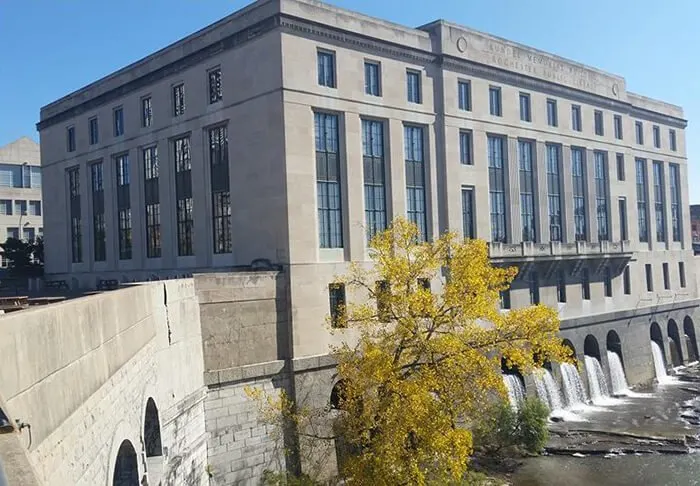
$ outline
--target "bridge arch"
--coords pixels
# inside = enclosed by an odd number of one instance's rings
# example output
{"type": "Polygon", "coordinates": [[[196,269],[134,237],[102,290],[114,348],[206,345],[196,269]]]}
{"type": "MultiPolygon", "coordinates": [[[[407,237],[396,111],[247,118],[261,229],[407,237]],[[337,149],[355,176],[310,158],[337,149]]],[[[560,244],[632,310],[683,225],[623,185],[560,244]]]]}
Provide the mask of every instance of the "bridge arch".
{"type": "Polygon", "coordinates": [[[590,334],[585,337],[584,343],[584,355],[596,358],[599,362],[601,358],[599,345],[598,341],[593,335],[590,334]]]}
{"type": "Polygon", "coordinates": [[[608,351],[616,353],[619,357],[621,362],[624,367],[624,362],[622,350],[622,345],[621,340],[619,336],[615,330],[610,330],[606,337],[606,348],[608,351]]]}
{"type": "Polygon", "coordinates": [[[136,452],[130,440],[123,440],[118,451],[115,463],[111,486],[140,486],[139,479],[138,465],[136,452]]]}
{"type": "Polygon", "coordinates": [[[675,367],[683,365],[683,355],[680,336],[678,327],[676,323],[673,319],[670,319],[667,324],[667,333],[672,365],[675,367]]]}
{"type": "Polygon", "coordinates": [[[697,342],[696,337],[693,320],[690,316],[686,316],[683,323],[683,327],[686,343],[687,345],[688,361],[692,362],[694,361],[698,361],[699,357],[697,342]]]}

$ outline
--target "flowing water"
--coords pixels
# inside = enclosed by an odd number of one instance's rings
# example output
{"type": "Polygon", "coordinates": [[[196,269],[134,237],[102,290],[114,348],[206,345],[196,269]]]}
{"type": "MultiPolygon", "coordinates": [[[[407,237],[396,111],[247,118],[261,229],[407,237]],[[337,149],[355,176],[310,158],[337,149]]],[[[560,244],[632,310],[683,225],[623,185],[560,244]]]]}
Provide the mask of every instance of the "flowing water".
{"type": "Polygon", "coordinates": [[[575,365],[567,363],[562,363],[560,367],[562,378],[563,389],[567,405],[570,408],[574,408],[583,405],[587,400],[587,399],[584,387],[578,371],[575,365]]]}
{"type": "Polygon", "coordinates": [[[665,383],[669,381],[662,350],[658,343],[652,340],[651,345],[653,358],[657,381],[660,383],[665,383]]]}
{"type": "Polygon", "coordinates": [[[561,410],[564,408],[562,394],[559,386],[549,370],[545,368],[536,372],[535,372],[533,376],[536,386],[538,396],[548,407],[550,411],[561,410]]]}
{"type": "Polygon", "coordinates": [[[518,408],[520,403],[522,403],[525,397],[525,389],[523,383],[517,375],[509,374],[504,374],[503,379],[507,389],[510,403],[513,408],[516,409],[518,408]]]}
{"type": "Polygon", "coordinates": [[[618,395],[627,393],[629,390],[622,362],[619,355],[615,352],[607,350],[607,354],[610,371],[611,379],[612,393],[618,395]]]}
{"type": "Polygon", "coordinates": [[[585,366],[589,384],[591,399],[594,403],[604,401],[610,394],[607,382],[599,360],[593,357],[587,355],[584,357],[585,361],[585,366]]]}

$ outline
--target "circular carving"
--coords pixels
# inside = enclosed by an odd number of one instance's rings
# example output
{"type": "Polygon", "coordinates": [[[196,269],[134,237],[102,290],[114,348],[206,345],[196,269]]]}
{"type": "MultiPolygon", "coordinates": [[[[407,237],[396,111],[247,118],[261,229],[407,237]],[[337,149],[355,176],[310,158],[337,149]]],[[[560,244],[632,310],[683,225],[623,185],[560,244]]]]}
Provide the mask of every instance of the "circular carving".
{"type": "Polygon", "coordinates": [[[612,85],[612,93],[616,96],[618,96],[619,92],[619,88],[617,84],[616,83],[612,85]]]}
{"type": "Polygon", "coordinates": [[[465,37],[459,37],[457,40],[456,45],[459,52],[465,52],[467,48],[467,41],[465,37]]]}

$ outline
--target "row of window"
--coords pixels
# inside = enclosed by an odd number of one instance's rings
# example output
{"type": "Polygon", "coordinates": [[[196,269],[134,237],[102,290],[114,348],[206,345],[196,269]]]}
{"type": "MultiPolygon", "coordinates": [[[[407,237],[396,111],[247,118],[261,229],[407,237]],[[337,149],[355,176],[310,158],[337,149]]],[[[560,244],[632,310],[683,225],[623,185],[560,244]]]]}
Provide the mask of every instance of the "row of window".
{"type": "MultiPolygon", "coordinates": [[[[220,66],[207,71],[208,91],[208,98],[210,105],[223,100],[222,76],[220,66]]],[[[185,98],[185,87],[184,82],[171,86],[171,117],[179,117],[185,114],[186,107],[185,98]]],[[[149,95],[140,98],[140,121],[141,127],[150,127],[153,123],[153,114],[152,99],[149,95]]],[[[112,121],[113,135],[116,138],[125,134],[124,107],[120,105],[114,108],[112,112],[112,121]]],[[[98,117],[94,116],[88,119],[88,127],[89,145],[99,144],[100,137],[99,122],[98,117]]],[[[72,125],[66,128],[66,150],[73,153],[76,149],[76,127],[72,125]]]]}
{"type": "Polygon", "coordinates": [[[38,166],[31,166],[27,164],[0,164],[0,187],[27,188],[41,188],[42,181],[41,176],[41,168],[38,166]]]}
{"type": "MultiPolygon", "coordinates": [[[[232,252],[231,217],[227,126],[220,126],[208,130],[210,177],[211,181],[210,194],[212,203],[213,253],[228,253],[232,252]]],[[[177,235],[178,256],[194,256],[194,207],[192,189],[190,136],[185,136],[172,140],[173,165],[175,170],[175,223],[177,235]]],[[[145,226],[146,254],[148,258],[161,257],[161,216],[159,186],[159,162],[158,147],[155,145],[141,149],[144,192],[143,211],[145,226]]],[[[120,260],[130,260],[132,255],[131,163],[129,152],[113,156],[116,191],[117,236],[120,260]]],[[[104,161],[89,162],[90,199],[92,204],[93,256],[94,261],[106,261],[107,234],[105,211],[104,178],[104,161]]],[[[80,167],[68,168],[69,204],[72,263],[83,262],[80,167]]]]}
{"type": "MultiPolygon", "coordinates": [[[[317,53],[317,63],[318,85],[336,89],[336,73],[335,52],[320,49],[317,53]]],[[[381,96],[381,64],[377,61],[366,60],[364,64],[365,86],[365,94],[373,96],[381,96]]],[[[407,101],[413,103],[422,104],[422,84],[420,71],[407,69],[406,73],[407,101]]],[[[467,80],[458,80],[458,108],[465,111],[471,111],[471,83],[467,80]]],[[[502,117],[502,99],[501,86],[489,86],[489,109],[492,116],[502,117]]],[[[531,97],[530,93],[520,92],[519,97],[521,121],[532,122],[531,97]]],[[[557,99],[548,98],[546,102],[547,123],[550,127],[559,127],[557,99]]],[[[583,124],[581,105],[572,104],[571,109],[572,122],[571,126],[574,131],[581,132],[583,124]]],[[[603,110],[594,110],[594,133],[600,136],[605,136],[604,115],[603,110]]],[[[614,135],[616,139],[623,140],[623,131],[622,116],[615,114],[613,118],[614,135]]],[[[635,121],[636,144],[644,145],[643,126],[642,121],[635,121]]],[[[655,124],[652,128],[653,134],[653,143],[655,148],[661,148],[661,135],[659,126],[655,124]]],[[[672,151],[677,151],[676,133],[674,129],[669,129],[669,146],[672,151]]]]}
{"type": "Polygon", "coordinates": [[[37,237],[43,237],[43,227],[35,228],[23,225],[21,235],[20,237],[20,227],[6,227],[6,238],[22,239],[28,241],[33,241],[37,237]]]}
{"type": "Polygon", "coordinates": [[[42,210],[41,201],[35,200],[25,201],[27,200],[14,200],[14,212],[13,209],[13,201],[8,199],[0,199],[0,215],[14,215],[12,214],[21,215],[42,216],[42,210]],[[29,207],[29,212],[27,211],[27,207],[29,207]]]}

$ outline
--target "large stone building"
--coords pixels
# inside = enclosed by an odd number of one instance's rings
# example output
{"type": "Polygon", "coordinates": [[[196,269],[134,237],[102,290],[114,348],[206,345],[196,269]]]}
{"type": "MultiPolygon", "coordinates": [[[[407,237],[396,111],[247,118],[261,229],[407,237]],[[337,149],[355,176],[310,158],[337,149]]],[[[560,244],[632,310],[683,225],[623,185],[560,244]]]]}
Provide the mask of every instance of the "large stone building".
{"type": "Polygon", "coordinates": [[[690,212],[692,235],[692,243],[700,243],[700,204],[690,205],[690,212]]]}
{"type": "MultiPolygon", "coordinates": [[[[23,137],[0,148],[0,238],[3,242],[10,237],[21,239],[30,240],[43,235],[43,226],[41,188],[42,183],[41,174],[39,145],[28,137],[23,137]]],[[[3,256],[1,261],[4,268],[7,264],[3,256]]]]}
{"type": "MultiPolygon", "coordinates": [[[[347,298],[342,287],[328,285],[354,261],[368,261],[367,237],[399,215],[415,220],[427,240],[448,229],[489,241],[493,262],[520,266],[520,275],[502,302],[504,309],[542,302],[560,310],[563,335],[582,353],[596,353],[607,370],[607,358],[597,347],[622,342],[629,381],[635,383],[653,378],[649,334],[667,349],[669,336],[684,359],[697,354],[693,320],[698,318],[698,296],[690,230],[684,121],[682,108],[629,92],[622,77],[444,21],[409,28],[309,0],[260,0],[208,27],[43,108],[39,124],[46,203],[46,231],[53,241],[46,249],[46,272],[53,278],[70,278],[73,286],[92,287],[102,277],[130,281],[228,269],[263,258],[281,266],[278,301],[285,328],[270,326],[261,335],[232,318],[218,319],[223,303],[207,307],[214,326],[203,331],[204,346],[221,346],[225,369],[250,366],[243,374],[214,372],[205,378],[209,387],[242,377],[275,375],[262,364],[276,359],[288,364],[279,373],[291,373],[298,397],[306,390],[318,404],[327,400],[333,380],[332,363],[322,357],[342,333],[330,335],[323,326],[331,305],[347,298]],[[240,344],[210,337],[219,334],[241,336],[240,344]],[[236,344],[235,356],[223,352],[236,344]]],[[[225,462],[226,447],[214,463],[225,462]]]]}

